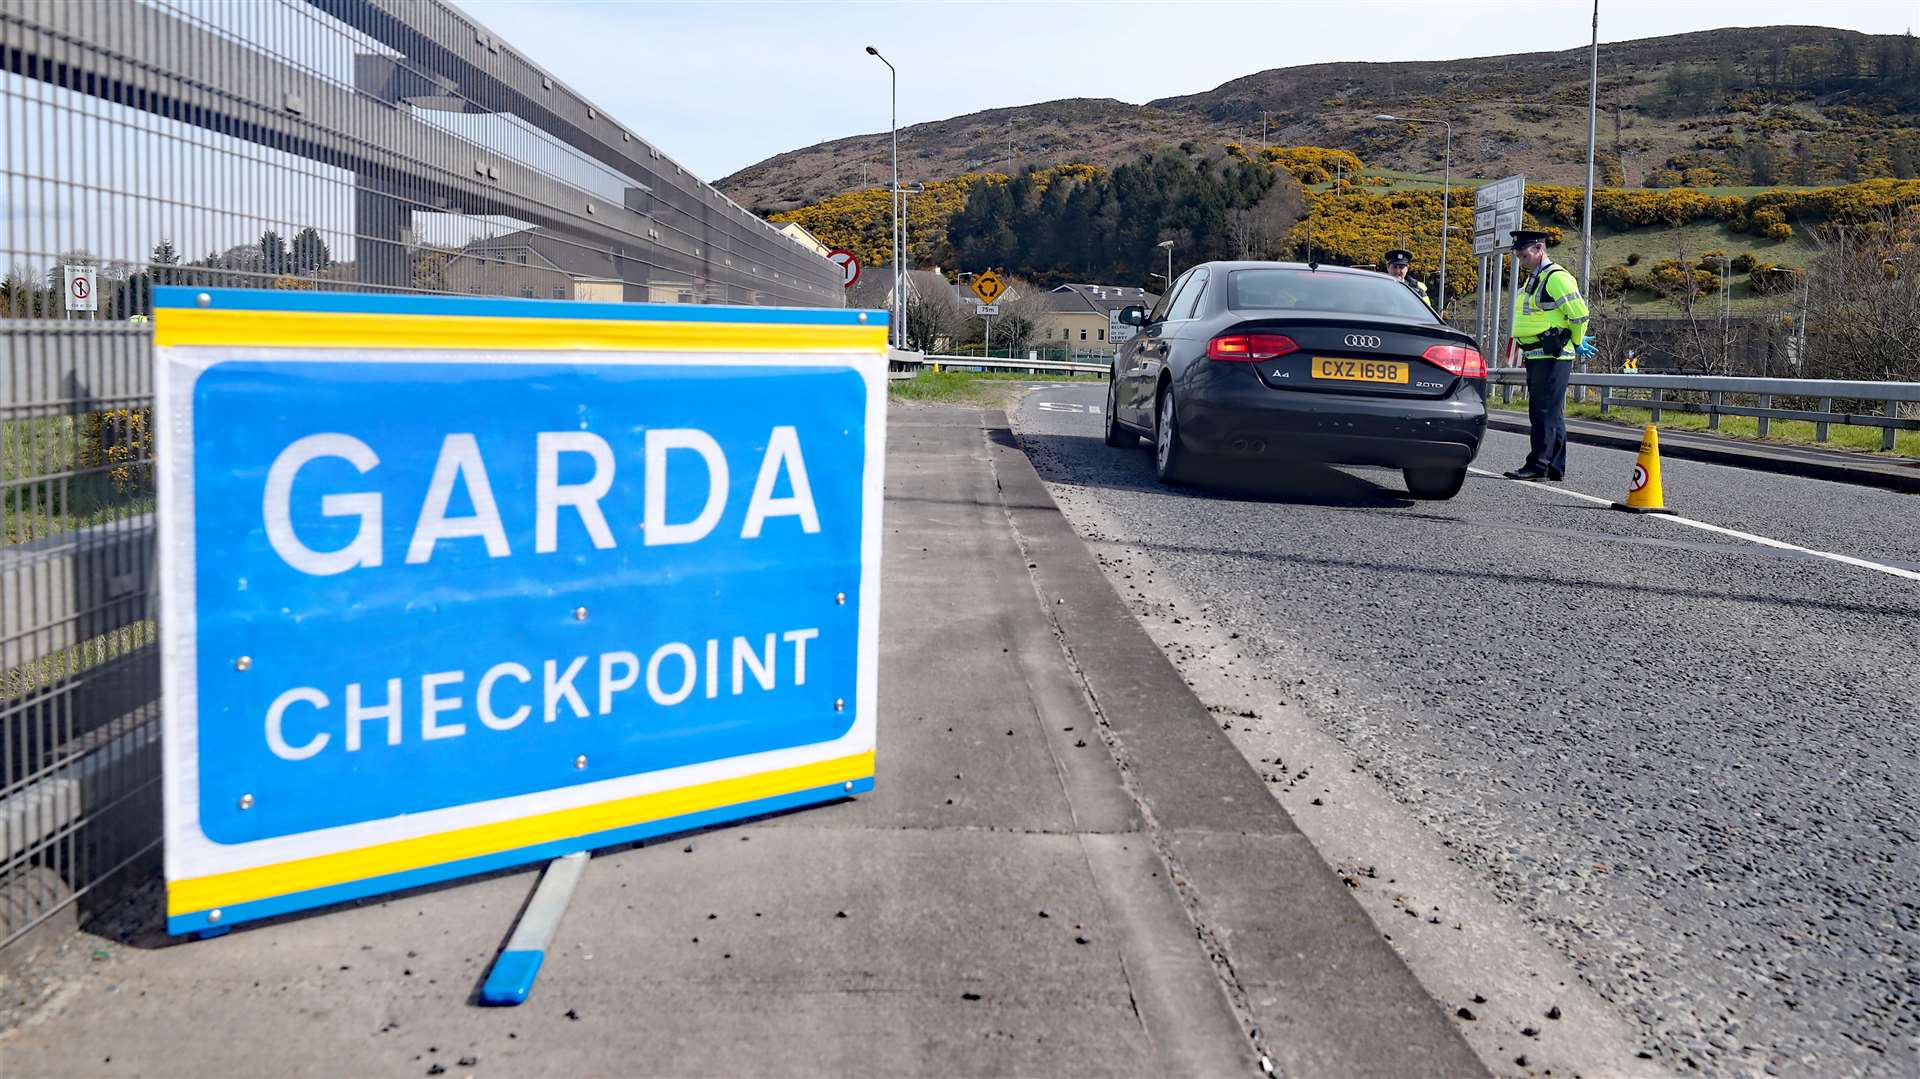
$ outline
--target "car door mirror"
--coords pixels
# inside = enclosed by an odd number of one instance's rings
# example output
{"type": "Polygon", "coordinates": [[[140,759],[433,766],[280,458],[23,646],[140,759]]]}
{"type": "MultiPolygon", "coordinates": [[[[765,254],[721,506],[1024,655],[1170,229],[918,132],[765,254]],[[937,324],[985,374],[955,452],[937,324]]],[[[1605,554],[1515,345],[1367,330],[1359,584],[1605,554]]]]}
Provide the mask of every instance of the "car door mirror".
{"type": "Polygon", "coordinates": [[[1131,305],[1121,309],[1120,320],[1123,324],[1137,327],[1144,326],[1147,321],[1145,308],[1137,305],[1131,305]]]}

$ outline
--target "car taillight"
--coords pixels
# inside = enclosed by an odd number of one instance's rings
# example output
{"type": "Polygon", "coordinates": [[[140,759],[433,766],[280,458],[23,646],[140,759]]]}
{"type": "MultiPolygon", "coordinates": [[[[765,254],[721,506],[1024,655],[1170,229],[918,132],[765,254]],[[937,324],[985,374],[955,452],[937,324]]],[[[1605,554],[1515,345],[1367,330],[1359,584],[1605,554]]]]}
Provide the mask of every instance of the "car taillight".
{"type": "Polygon", "coordinates": [[[1207,354],[1210,359],[1231,362],[1251,362],[1274,359],[1298,351],[1299,347],[1290,337],[1277,334],[1233,334],[1213,338],[1208,345],[1207,354]]]}
{"type": "Polygon", "coordinates": [[[1458,345],[1432,345],[1424,352],[1422,358],[1445,369],[1456,376],[1482,378],[1488,377],[1488,372],[1482,355],[1474,347],[1458,345]]]}

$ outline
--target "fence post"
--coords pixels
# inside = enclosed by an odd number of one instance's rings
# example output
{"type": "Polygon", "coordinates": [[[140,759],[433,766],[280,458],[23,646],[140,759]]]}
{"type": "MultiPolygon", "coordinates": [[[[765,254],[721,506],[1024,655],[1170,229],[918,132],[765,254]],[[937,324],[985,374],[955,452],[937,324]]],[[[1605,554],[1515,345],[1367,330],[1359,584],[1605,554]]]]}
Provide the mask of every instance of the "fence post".
{"type": "MultiPolygon", "coordinates": [[[[1829,423],[1825,421],[1815,421],[1815,442],[1827,442],[1829,434],[1829,423]]],[[[1832,410],[1832,399],[1828,397],[1818,398],[1818,411],[1829,414],[1832,410]]]]}
{"type": "Polygon", "coordinates": [[[1513,397],[1513,383],[1504,381],[1501,385],[1501,395],[1503,404],[1511,404],[1513,397]]]}
{"type": "Polygon", "coordinates": [[[1716,431],[1720,428],[1720,407],[1723,401],[1723,391],[1709,391],[1709,412],[1708,429],[1716,431]]]}
{"type": "MultiPolygon", "coordinates": [[[[1897,427],[1889,426],[1883,429],[1882,440],[1882,450],[1890,452],[1896,448],[1897,427]]],[[[1885,415],[1891,420],[1899,418],[1899,403],[1895,400],[1887,400],[1884,406],[1885,415]]]]}
{"type": "MultiPolygon", "coordinates": [[[[1760,438],[1768,437],[1770,425],[1770,417],[1764,415],[1757,417],[1757,433],[1760,438]]],[[[1773,397],[1769,394],[1763,394],[1758,397],[1759,409],[1772,409],[1773,397]]]]}
{"type": "Polygon", "coordinates": [[[1660,405],[1663,399],[1664,390],[1660,388],[1654,388],[1652,392],[1650,414],[1650,422],[1657,425],[1660,421],[1662,412],[1660,405]]]}
{"type": "Polygon", "coordinates": [[[1612,401],[1612,387],[1602,386],[1599,390],[1599,411],[1601,416],[1604,417],[1608,414],[1609,407],[1612,401]]]}

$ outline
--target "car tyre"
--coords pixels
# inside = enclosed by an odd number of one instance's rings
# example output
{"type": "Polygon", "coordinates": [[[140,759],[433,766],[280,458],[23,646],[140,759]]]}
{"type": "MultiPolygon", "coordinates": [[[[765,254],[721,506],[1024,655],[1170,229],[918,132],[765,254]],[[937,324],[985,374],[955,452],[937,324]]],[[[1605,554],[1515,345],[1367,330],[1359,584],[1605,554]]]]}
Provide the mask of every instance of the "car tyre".
{"type": "Polygon", "coordinates": [[[1105,444],[1110,447],[1122,448],[1135,446],[1138,442],[1138,436],[1131,431],[1119,425],[1116,414],[1117,382],[1117,371],[1110,374],[1106,397],[1105,444]]]}
{"type": "Polygon", "coordinates": [[[1466,465],[1457,467],[1413,468],[1402,470],[1410,496],[1424,500],[1441,500],[1452,499],[1462,489],[1467,473],[1466,465]]]}
{"type": "Polygon", "coordinates": [[[1170,384],[1160,390],[1156,412],[1155,439],[1155,470],[1157,479],[1163,484],[1174,485],[1192,483],[1190,455],[1184,448],[1178,426],[1174,394],[1170,384]]]}

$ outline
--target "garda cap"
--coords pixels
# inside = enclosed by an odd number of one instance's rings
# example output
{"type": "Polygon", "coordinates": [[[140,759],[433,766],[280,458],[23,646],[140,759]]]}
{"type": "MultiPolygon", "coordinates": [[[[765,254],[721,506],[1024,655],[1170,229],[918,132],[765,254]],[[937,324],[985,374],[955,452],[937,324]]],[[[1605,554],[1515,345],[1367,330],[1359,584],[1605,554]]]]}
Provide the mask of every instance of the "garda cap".
{"type": "Polygon", "coordinates": [[[1412,258],[1412,253],[1405,249],[1393,249],[1385,252],[1385,260],[1388,265],[1410,265],[1412,258]]]}
{"type": "Polygon", "coordinates": [[[1533,230],[1514,230],[1511,235],[1511,250],[1520,251],[1536,243],[1544,243],[1550,238],[1547,232],[1533,230]]]}

